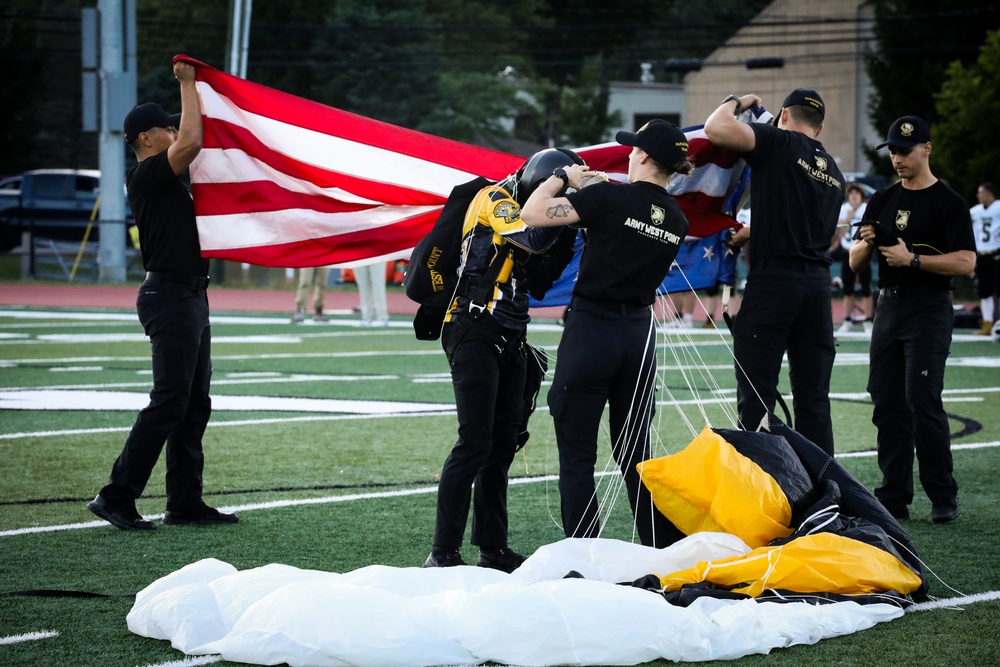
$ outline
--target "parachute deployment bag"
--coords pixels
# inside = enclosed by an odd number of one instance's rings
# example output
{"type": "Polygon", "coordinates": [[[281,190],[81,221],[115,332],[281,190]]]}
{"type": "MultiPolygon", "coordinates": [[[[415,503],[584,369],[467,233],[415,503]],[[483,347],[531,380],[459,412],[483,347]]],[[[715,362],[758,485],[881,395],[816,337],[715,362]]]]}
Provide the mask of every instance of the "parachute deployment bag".
{"type": "Polygon", "coordinates": [[[462,231],[467,209],[478,192],[493,182],[483,177],[478,177],[473,180],[459,185],[453,188],[437,220],[429,232],[415,246],[403,280],[404,291],[407,297],[421,305],[414,319],[415,336],[421,340],[435,340],[439,338],[442,322],[456,290],[459,278],[457,271],[460,263],[462,231]]]}

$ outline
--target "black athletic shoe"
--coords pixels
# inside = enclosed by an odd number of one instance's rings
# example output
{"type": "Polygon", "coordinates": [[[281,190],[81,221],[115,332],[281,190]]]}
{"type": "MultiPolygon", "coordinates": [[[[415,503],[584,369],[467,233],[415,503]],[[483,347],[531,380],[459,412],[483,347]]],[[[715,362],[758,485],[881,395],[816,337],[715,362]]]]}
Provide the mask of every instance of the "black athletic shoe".
{"type": "Polygon", "coordinates": [[[232,524],[238,522],[238,516],[234,513],[225,513],[206,505],[198,510],[188,511],[167,511],[164,516],[162,523],[166,525],[205,524],[232,524]]]}
{"type": "Polygon", "coordinates": [[[479,567],[483,567],[495,569],[510,573],[519,567],[526,559],[524,556],[506,547],[496,549],[485,549],[481,550],[476,565],[479,567]]]}
{"type": "Polygon", "coordinates": [[[449,550],[445,551],[432,551],[422,567],[426,568],[447,567],[451,567],[467,565],[458,550],[449,550]]]}
{"type": "Polygon", "coordinates": [[[94,500],[87,504],[87,509],[102,519],[123,530],[155,530],[155,524],[151,521],[146,519],[139,514],[133,505],[112,504],[107,502],[101,495],[97,495],[94,500]]]}
{"type": "Polygon", "coordinates": [[[933,506],[931,515],[933,523],[948,523],[956,520],[959,515],[959,511],[957,501],[953,503],[933,506]]]}

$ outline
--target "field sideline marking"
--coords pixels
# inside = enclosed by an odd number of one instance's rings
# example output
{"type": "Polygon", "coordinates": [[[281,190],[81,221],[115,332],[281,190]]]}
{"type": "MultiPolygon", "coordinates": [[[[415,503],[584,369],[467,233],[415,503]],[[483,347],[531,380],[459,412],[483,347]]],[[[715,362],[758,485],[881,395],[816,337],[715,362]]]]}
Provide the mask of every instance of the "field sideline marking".
{"type": "Polygon", "coordinates": [[[944,608],[958,607],[979,602],[992,601],[1000,600],[1000,591],[990,591],[986,592],[954,598],[934,600],[913,605],[906,610],[908,612],[914,612],[934,610],[944,608]]]}
{"type": "MultiPolygon", "coordinates": [[[[412,489],[329,496],[314,498],[280,500],[234,506],[219,507],[222,511],[241,512],[311,505],[326,504],[362,500],[422,495],[437,492],[437,485],[412,489]]],[[[34,534],[107,526],[106,522],[101,520],[78,523],[47,526],[38,526],[0,531],[0,537],[34,534]]],[[[558,481],[558,475],[551,474],[535,477],[518,477],[509,479],[509,485],[516,485],[558,481]]],[[[1000,441],[981,443],[974,443],[953,446],[953,449],[967,450],[985,448],[1000,447],[1000,441]]],[[[875,451],[840,453],[837,458],[871,457],[876,455],[875,451]]],[[[151,520],[162,519],[162,513],[145,516],[151,520]]],[[[600,476],[619,474],[617,470],[596,474],[600,476]]]]}
{"type": "Polygon", "coordinates": [[[216,663],[223,660],[222,655],[209,655],[205,656],[185,657],[184,659],[160,663],[150,663],[142,667],[186,667],[216,663]]]}
{"type": "Polygon", "coordinates": [[[17,635],[0,637],[0,645],[7,645],[32,641],[55,637],[61,634],[57,631],[38,631],[17,635]]]}
{"type": "MultiPolygon", "coordinates": [[[[322,415],[282,418],[270,418],[224,421],[209,421],[208,428],[231,426],[248,426],[268,424],[280,424],[298,422],[350,420],[369,419],[455,415],[455,408],[442,405],[442,410],[435,412],[406,413],[358,414],[322,415]]],[[[78,435],[129,432],[132,426],[78,429],[0,434],[0,440],[17,439],[32,437],[55,437],[67,435],[78,435]]]]}

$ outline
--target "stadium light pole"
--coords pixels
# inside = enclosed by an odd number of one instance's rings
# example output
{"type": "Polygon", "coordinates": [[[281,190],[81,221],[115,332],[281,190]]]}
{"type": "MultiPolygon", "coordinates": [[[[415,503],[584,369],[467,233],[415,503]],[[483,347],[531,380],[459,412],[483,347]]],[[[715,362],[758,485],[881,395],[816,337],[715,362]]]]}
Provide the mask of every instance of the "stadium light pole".
{"type": "MultiPolygon", "coordinates": [[[[227,72],[235,76],[245,79],[247,74],[247,66],[249,33],[252,11],[252,0],[230,0],[230,16],[229,29],[227,37],[226,62],[225,68],[227,72]]],[[[227,261],[220,259],[212,259],[210,273],[214,284],[223,284],[225,280],[227,261]]]]}
{"type": "Polygon", "coordinates": [[[99,282],[126,282],[125,250],[125,227],[126,209],[123,194],[125,175],[125,147],[121,121],[136,103],[136,63],[135,0],[99,0],[98,9],[100,28],[100,52],[97,70],[100,91],[98,103],[99,161],[101,171],[99,221],[99,282]]]}

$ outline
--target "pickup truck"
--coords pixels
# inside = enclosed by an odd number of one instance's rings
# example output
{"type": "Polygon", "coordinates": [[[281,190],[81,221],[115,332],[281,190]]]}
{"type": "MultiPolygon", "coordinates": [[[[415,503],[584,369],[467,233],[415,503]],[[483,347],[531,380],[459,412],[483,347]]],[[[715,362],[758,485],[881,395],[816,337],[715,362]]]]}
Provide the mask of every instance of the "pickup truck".
{"type": "MultiPolygon", "coordinates": [[[[5,252],[20,245],[22,232],[30,232],[35,236],[60,240],[81,241],[92,215],[99,192],[100,172],[96,170],[48,169],[28,171],[0,181],[0,251],[5,252]]],[[[89,241],[97,241],[99,227],[96,220],[89,236],[89,241]]]]}

